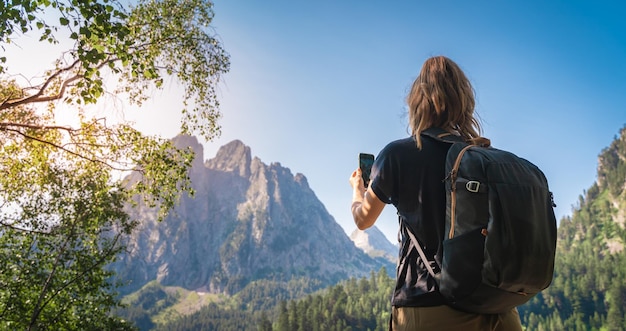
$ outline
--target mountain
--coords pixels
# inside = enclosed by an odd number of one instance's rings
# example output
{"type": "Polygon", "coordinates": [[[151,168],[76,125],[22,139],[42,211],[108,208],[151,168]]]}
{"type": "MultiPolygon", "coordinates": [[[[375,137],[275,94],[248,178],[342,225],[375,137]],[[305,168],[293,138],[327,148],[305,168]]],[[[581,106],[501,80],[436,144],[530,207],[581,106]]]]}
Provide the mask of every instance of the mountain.
{"type": "Polygon", "coordinates": [[[217,293],[231,295],[260,280],[287,281],[301,278],[324,287],[350,277],[362,277],[385,266],[390,271],[395,267],[383,258],[372,258],[356,247],[314,194],[303,174],[293,174],[279,163],[265,164],[257,157],[252,158],[250,148],[237,139],[221,147],[214,158],[204,162],[203,148],[193,136],[179,136],[173,139],[177,148],[192,147],[196,156],[189,173],[195,193],[194,197],[182,196],[179,206],[162,222],[157,222],[154,210],[140,204],[130,212],[143,221],[128,242],[128,250],[112,267],[123,285],[120,289],[121,294],[128,294],[155,280],[163,286],[173,286],[204,293],[217,293]]]}
{"type": "Polygon", "coordinates": [[[528,330],[626,330],[626,252],[625,248],[626,238],[626,125],[611,144],[601,152],[598,158],[597,181],[580,196],[571,216],[562,219],[559,225],[554,279],[550,287],[520,308],[520,315],[528,330]]]}
{"type": "Polygon", "coordinates": [[[356,246],[372,257],[382,257],[394,263],[398,260],[399,248],[393,245],[379,229],[375,225],[365,230],[356,229],[351,233],[350,238],[356,246]]]}

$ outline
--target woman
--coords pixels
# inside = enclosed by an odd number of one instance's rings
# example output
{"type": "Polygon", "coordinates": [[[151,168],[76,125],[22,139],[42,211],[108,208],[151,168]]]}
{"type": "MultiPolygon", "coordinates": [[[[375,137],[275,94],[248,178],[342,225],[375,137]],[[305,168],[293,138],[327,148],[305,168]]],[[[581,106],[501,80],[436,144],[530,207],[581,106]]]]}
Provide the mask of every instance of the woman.
{"type": "Polygon", "coordinates": [[[425,248],[427,256],[435,256],[436,263],[441,266],[442,245],[446,208],[446,195],[443,180],[446,154],[450,145],[421,133],[428,128],[439,128],[468,140],[480,137],[480,125],[474,115],[474,90],[466,76],[456,63],[444,56],[436,56],[426,60],[407,98],[409,113],[409,123],[412,133],[411,137],[391,142],[379,153],[373,166],[370,186],[365,189],[359,168],[350,176],[350,183],[353,188],[352,214],[357,227],[362,230],[371,227],[378,218],[386,204],[394,204],[401,219],[399,232],[401,240],[396,285],[392,298],[392,314],[391,329],[395,331],[406,330],[521,330],[521,323],[516,309],[504,314],[492,315],[472,314],[449,308],[439,292],[435,281],[428,271],[408,235],[409,230],[425,248]]]}

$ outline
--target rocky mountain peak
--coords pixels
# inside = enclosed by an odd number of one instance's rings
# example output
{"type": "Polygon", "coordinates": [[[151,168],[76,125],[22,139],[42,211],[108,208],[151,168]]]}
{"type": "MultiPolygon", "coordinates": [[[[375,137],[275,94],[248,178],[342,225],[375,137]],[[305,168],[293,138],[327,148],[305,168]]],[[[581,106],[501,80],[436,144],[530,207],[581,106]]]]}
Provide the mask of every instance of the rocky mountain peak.
{"type": "Polygon", "coordinates": [[[251,153],[251,149],[239,140],[234,140],[219,148],[216,157],[206,162],[206,167],[213,169],[226,172],[233,172],[242,177],[246,177],[250,175],[251,153]]]}
{"type": "Polygon", "coordinates": [[[296,182],[304,186],[305,187],[309,187],[307,178],[301,173],[297,173],[294,178],[296,182]]]}

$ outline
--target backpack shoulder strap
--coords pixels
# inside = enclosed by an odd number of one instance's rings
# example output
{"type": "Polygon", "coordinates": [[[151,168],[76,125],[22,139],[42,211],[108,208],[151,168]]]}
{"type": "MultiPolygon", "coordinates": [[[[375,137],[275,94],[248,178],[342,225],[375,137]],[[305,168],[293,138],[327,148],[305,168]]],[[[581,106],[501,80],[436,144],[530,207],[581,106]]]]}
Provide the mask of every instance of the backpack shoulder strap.
{"type": "Polygon", "coordinates": [[[479,137],[471,139],[467,141],[464,138],[437,127],[432,127],[422,131],[422,134],[433,138],[437,140],[450,143],[454,143],[461,142],[470,145],[484,147],[490,147],[491,145],[490,139],[483,137],[479,137]]]}
{"type": "Polygon", "coordinates": [[[459,136],[437,127],[431,127],[421,132],[425,135],[433,138],[437,140],[450,143],[463,142],[465,142],[463,138],[459,136]]]}

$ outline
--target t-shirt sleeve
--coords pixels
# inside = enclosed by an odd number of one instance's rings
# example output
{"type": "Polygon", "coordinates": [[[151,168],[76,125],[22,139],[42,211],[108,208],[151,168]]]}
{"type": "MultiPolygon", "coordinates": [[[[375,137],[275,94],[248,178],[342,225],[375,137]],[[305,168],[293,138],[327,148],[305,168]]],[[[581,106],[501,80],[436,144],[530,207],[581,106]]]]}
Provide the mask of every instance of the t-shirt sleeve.
{"type": "Polygon", "coordinates": [[[379,199],[387,205],[395,202],[397,195],[397,185],[396,181],[398,169],[396,159],[391,145],[387,145],[378,155],[372,167],[370,187],[379,199]]]}

